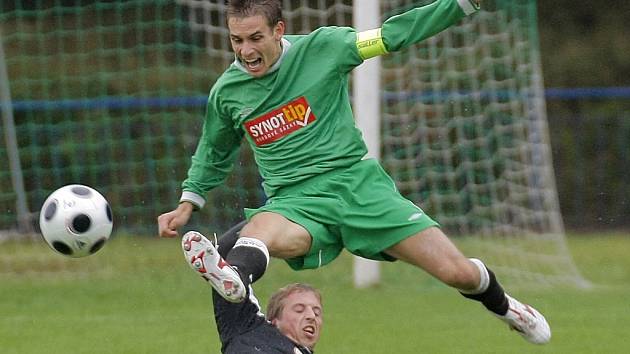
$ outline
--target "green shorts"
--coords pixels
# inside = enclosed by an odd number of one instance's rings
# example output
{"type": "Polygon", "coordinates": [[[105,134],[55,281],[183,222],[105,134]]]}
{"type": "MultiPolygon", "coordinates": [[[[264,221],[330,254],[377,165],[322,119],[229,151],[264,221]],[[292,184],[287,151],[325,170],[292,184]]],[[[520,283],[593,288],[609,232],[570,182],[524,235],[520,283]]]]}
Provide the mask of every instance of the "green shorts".
{"type": "Polygon", "coordinates": [[[394,183],[375,159],[361,160],[350,168],[331,171],[295,185],[281,189],[261,207],[257,209],[245,209],[247,220],[262,211],[277,213],[302,226],[311,234],[312,240],[310,251],[304,256],[285,260],[294,270],[318,268],[334,260],[344,248],[353,254],[373,260],[390,261],[395,260],[383,251],[401,241],[427,228],[439,225],[418,207],[399,193],[394,183]]]}

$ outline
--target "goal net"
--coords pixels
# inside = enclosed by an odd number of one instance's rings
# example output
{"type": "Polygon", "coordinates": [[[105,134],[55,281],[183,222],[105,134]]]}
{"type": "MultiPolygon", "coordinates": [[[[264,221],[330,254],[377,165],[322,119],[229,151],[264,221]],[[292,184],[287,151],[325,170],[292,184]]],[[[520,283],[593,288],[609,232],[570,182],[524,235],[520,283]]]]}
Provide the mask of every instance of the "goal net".
{"type": "MultiPolygon", "coordinates": [[[[585,284],[575,268],[565,244],[563,225],[559,209],[549,145],[542,77],[539,58],[535,0],[483,2],[484,10],[466,19],[459,25],[414,47],[384,58],[382,73],[382,161],[397,183],[401,192],[420,205],[440,222],[443,227],[469,255],[477,255],[494,268],[500,276],[516,283],[585,284]]],[[[385,18],[410,6],[413,1],[382,1],[385,18]]]]}
{"type": "MultiPolygon", "coordinates": [[[[0,30],[6,65],[28,210],[35,216],[49,192],[68,183],[88,184],[102,192],[113,206],[116,233],[154,235],[156,216],[174,207],[199,135],[209,87],[233,59],[225,29],[224,0],[133,0],[121,2],[84,1],[64,2],[50,0],[28,1],[9,0],[0,3],[0,30]]],[[[426,42],[381,58],[381,160],[403,194],[440,222],[448,234],[470,255],[482,258],[510,282],[549,284],[582,284],[566,248],[550,156],[536,30],[536,4],[534,0],[484,1],[484,10],[426,42]]],[[[204,232],[222,231],[242,218],[241,208],[264,203],[260,182],[249,148],[243,148],[240,161],[225,186],[211,193],[206,208],[195,216],[190,225],[204,232]]],[[[353,26],[353,2],[349,0],[283,1],[288,33],[305,33],[324,25],[353,26]]],[[[0,207],[0,230],[14,230],[18,221],[15,204],[17,197],[8,168],[0,170],[0,207]]],[[[431,1],[381,1],[382,19],[431,1]]],[[[8,167],[6,146],[0,146],[0,161],[8,167]]]]}

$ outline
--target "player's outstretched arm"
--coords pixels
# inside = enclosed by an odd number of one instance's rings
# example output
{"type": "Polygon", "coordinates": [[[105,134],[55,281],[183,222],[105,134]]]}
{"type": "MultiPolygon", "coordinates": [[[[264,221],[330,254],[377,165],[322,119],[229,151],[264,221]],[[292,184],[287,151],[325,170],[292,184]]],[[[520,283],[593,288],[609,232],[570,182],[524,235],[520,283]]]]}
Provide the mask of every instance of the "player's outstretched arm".
{"type": "Polygon", "coordinates": [[[388,18],[383,24],[381,28],[358,32],[356,42],[359,54],[363,60],[390,52],[397,51],[424,40],[433,36],[455,24],[466,16],[476,12],[479,8],[480,2],[475,0],[438,0],[430,4],[412,9],[401,14],[388,18]]]}

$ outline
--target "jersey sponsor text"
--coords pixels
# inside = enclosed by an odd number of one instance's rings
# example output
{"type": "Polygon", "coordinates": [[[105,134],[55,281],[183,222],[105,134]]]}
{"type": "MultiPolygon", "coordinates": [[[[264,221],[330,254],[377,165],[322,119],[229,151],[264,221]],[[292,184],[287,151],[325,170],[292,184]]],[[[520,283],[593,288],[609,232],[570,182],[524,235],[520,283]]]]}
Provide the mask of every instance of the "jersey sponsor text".
{"type": "Polygon", "coordinates": [[[244,123],[247,132],[258,146],[266,145],[310,124],[316,119],[305,97],[302,96],[297,99],[290,102],[281,107],[250,121],[244,123]]]}

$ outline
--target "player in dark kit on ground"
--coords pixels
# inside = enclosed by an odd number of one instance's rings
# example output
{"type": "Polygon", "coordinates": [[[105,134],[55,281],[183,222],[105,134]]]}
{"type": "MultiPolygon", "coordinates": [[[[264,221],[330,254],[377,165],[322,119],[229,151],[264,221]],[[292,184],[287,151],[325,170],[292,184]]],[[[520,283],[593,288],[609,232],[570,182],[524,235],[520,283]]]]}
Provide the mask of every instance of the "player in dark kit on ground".
{"type": "Polygon", "coordinates": [[[233,166],[242,140],[246,140],[253,151],[268,200],[263,207],[245,210],[247,221],[233,249],[217,263],[207,258],[212,251],[212,243],[200,235],[184,237],[182,242],[194,244],[201,252],[188,254],[190,265],[204,276],[225,299],[232,302],[244,301],[249,285],[264,275],[270,255],[284,259],[295,270],[318,268],[334,260],[344,248],[357,256],[380,261],[400,260],[422,269],[468,298],[481,302],[485,307],[530,342],[541,344],[550,341],[551,333],[547,320],[537,311],[506,294],[493,273],[481,260],[465,257],[440,229],[438,223],[398,192],[395,184],[375,159],[366,158],[367,148],[353,117],[348,90],[350,72],[365,60],[410,46],[438,33],[478,10],[479,0],[440,0],[387,19],[380,28],[360,32],[348,27],[322,27],[306,35],[286,35],[280,0],[233,0],[228,3],[227,23],[235,60],[212,87],[209,97],[205,123],[177,208],[158,217],[159,234],[163,237],[176,237],[178,229],[186,224],[194,210],[203,207],[206,193],[222,183],[233,166]]]}
{"type": "MultiPolygon", "coordinates": [[[[213,289],[212,294],[216,325],[222,345],[221,352],[225,354],[312,354],[320,336],[323,320],[323,311],[321,299],[321,295],[318,290],[306,284],[294,283],[281,288],[272,295],[267,306],[266,317],[262,314],[260,306],[250,286],[248,290],[247,299],[239,303],[228,302],[213,289]]],[[[245,223],[241,223],[235,226],[218,239],[218,255],[214,255],[218,261],[219,256],[226,257],[236,242],[238,233],[245,223]]],[[[189,254],[198,254],[205,251],[202,244],[194,243],[183,244],[184,253],[187,259],[189,254]]],[[[186,239],[195,239],[197,233],[193,231],[186,234],[186,239]]],[[[214,274],[220,276],[222,269],[214,269],[214,274]]]]}

